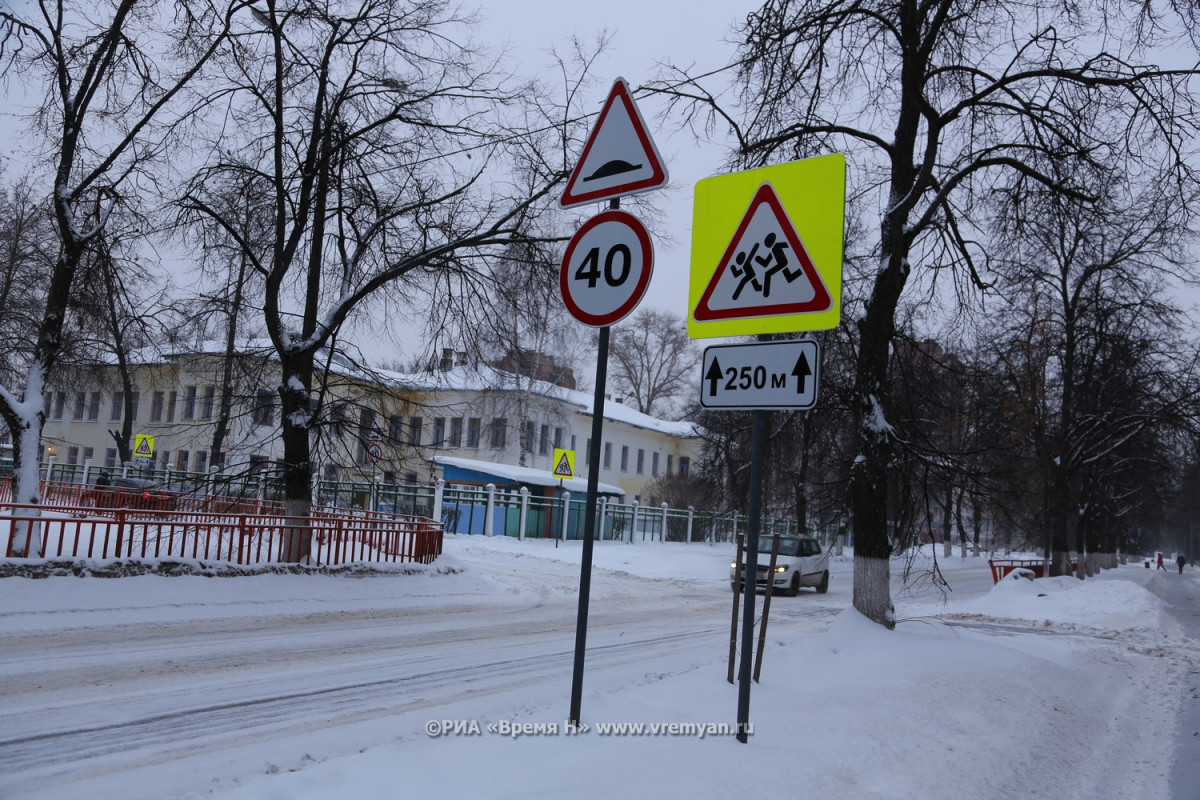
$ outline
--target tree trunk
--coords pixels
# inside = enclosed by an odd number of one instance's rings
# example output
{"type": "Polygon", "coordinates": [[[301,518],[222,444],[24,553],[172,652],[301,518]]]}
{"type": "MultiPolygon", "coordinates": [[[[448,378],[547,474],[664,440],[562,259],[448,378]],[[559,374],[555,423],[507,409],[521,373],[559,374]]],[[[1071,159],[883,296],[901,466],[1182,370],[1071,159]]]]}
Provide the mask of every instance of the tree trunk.
{"type": "MultiPolygon", "coordinates": [[[[33,415],[27,415],[15,420],[8,420],[13,439],[13,504],[33,506],[21,513],[40,517],[40,477],[38,468],[41,434],[44,421],[44,411],[33,415]]],[[[12,526],[12,534],[6,556],[19,558],[38,557],[42,555],[40,523],[21,521],[12,526]]],[[[41,403],[41,391],[32,394],[41,382],[30,379],[27,396],[36,396],[41,403]]]]}
{"type": "Polygon", "coordinates": [[[906,260],[895,252],[878,275],[866,312],[859,321],[860,347],[856,365],[855,394],[858,436],[858,453],[851,470],[850,495],[855,541],[853,604],[858,611],[870,619],[889,628],[895,626],[894,607],[890,598],[890,561],[892,547],[888,532],[888,470],[893,432],[886,419],[884,406],[889,350],[894,328],[894,314],[907,274],[906,260]]]}
{"type": "Polygon", "coordinates": [[[247,258],[243,252],[239,259],[239,268],[238,275],[233,287],[233,298],[228,313],[226,329],[224,354],[222,365],[220,404],[212,440],[210,464],[214,467],[224,467],[224,441],[227,435],[232,414],[234,386],[233,381],[233,372],[239,316],[241,312],[247,258]]]}
{"type": "Polygon", "coordinates": [[[973,553],[975,557],[979,557],[980,553],[981,535],[983,507],[982,498],[976,493],[972,493],[972,523],[973,553]]]}
{"type": "Polygon", "coordinates": [[[946,492],[945,501],[943,505],[942,527],[943,545],[943,554],[944,558],[951,558],[953,554],[953,547],[952,524],[951,516],[953,508],[953,498],[952,489],[947,488],[946,492]]]}
{"type": "Polygon", "coordinates": [[[285,514],[290,520],[281,552],[281,560],[295,563],[306,562],[311,556],[311,532],[310,521],[313,468],[311,460],[311,448],[310,433],[315,412],[309,408],[314,356],[310,352],[290,356],[283,364],[283,379],[279,391],[281,402],[281,426],[284,455],[283,471],[284,475],[285,514]]]}

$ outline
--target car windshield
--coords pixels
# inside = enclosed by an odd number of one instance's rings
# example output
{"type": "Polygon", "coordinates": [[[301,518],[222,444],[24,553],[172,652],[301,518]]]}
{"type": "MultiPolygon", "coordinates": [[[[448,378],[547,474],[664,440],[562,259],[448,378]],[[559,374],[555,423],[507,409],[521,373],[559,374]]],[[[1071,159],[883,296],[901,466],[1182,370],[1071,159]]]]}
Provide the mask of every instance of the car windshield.
{"type": "MultiPolygon", "coordinates": [[[[800,550],[801,540],[793,538],[784,538],[780,537],[779,554],[781,556],[794,557],[800,554],[800,550]]],[[[772,550],[774,537],[770,536],[761,536],[758,541],[758,552],[764,554],[770,554],[772,550]]]]}

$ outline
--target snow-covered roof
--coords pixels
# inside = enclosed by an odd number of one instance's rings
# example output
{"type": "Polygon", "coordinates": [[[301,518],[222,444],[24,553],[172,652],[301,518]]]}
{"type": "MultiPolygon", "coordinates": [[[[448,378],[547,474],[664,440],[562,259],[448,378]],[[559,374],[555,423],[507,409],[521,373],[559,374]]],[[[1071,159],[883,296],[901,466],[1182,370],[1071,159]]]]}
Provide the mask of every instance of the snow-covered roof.
{"type": "MultiPolygon", "coordinates": [[[[456,367],[452,369],[423,372],[401,373],[360,364],[340,353],[328,363],[330,372],[357,381],[386,386],[403,391],[443,392],[522,391],[566,403],[575,407],[577,411],[590,417],[593,413],[594,393],[570,389],[484,365],[456,367]]],[[[700,432],[693,422],[664,420],[643,413],[632,407],[610,400],[604,403],[604,419],[673,436],[691,438],[700,436],[700,432]]],[[[225,344],[219,341],[211,340],[197,342],[189,346],[166,348],[151,346],[131,354],[131,360],[137,363],[160,363],[188,355],[219,355],[225,352],[225,344]]],[[[259,337],[239,340],[234,349],[236,353],[275,359],[275,352],[271,340],[259,337]]],[[[327,359],[318,356],[318,367],[324,367],[327,359]]]]}
{"type": "MultiPolygon", "coordinates": [[[[481,460],[439,455],[432,458],[433,463],[443,466],[451,466],[495,476],[518,483],[549,487],[559,486],[574,493],[587,491],[587,478],[561,479],[553,475],[550,471],[481,460]]],[[[598,493],[613,495],[624,495],[624,490],[615,485],[598,482],[598,493]]]]}
{"type": "MultiPolygon", "coordinates": [[[[576,407],[577,411],[588,416],[593,415],[594,393],[570,389],[485,366],[460,366],[449,370],[417,373],[398,373],[379,371],[379,375],[393,379],[397,387],[429,392],[522,391],[567,403],[576,407]]],[[[695,437],[701,435],[693,422],[664,420],[643,413],[632,407],[611,400],[604,403],[604,419],[679,437],[695,437]]]]}

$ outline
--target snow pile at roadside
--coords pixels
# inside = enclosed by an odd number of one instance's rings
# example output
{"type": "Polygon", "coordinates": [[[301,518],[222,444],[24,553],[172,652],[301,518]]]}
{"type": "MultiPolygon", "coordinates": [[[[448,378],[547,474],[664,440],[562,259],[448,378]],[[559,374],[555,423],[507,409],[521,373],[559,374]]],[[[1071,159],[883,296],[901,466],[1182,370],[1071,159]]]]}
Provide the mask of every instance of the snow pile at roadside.
{"type": "Polygon", "coordinates": [[[1078,627],[1122,631],[1157,631],[1163,629],[1165,613],[1162,601],[1150,592],[1133,581],[1119,577],[1119,573],[1105,573],[1098,577],[1081,581],[1072,577],[1047,578],[1032,580],[1011,573],[984,596],[933,608],[909,607],[908,612],[930,612],[955,617],[972,615],[999,619],[1026,620],[1060,628],[1078,627]]]}

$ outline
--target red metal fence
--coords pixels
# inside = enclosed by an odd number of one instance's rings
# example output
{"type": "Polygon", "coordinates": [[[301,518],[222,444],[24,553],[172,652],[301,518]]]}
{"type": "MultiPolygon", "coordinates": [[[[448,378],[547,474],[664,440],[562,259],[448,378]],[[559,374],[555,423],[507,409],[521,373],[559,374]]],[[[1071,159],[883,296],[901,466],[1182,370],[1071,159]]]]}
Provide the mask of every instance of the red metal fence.
{"type": "Polygon", "coordinates": [[[0,481],[0,531],[9,554],[14,535],[32,527],[39,533],[44,558],[171,558],[225,561],[240,564],[293,562],[308,542],[309,564],[324,565],[363,563],[433,562],[442,551],[443,525],[428,518],[315,507],[308,518],[285,517],[279,504],[244,498],[117,492],[107,488],[72,484],[43,484],[42,506],[14,505],[6,501],[12,492],[0,481]]]}

